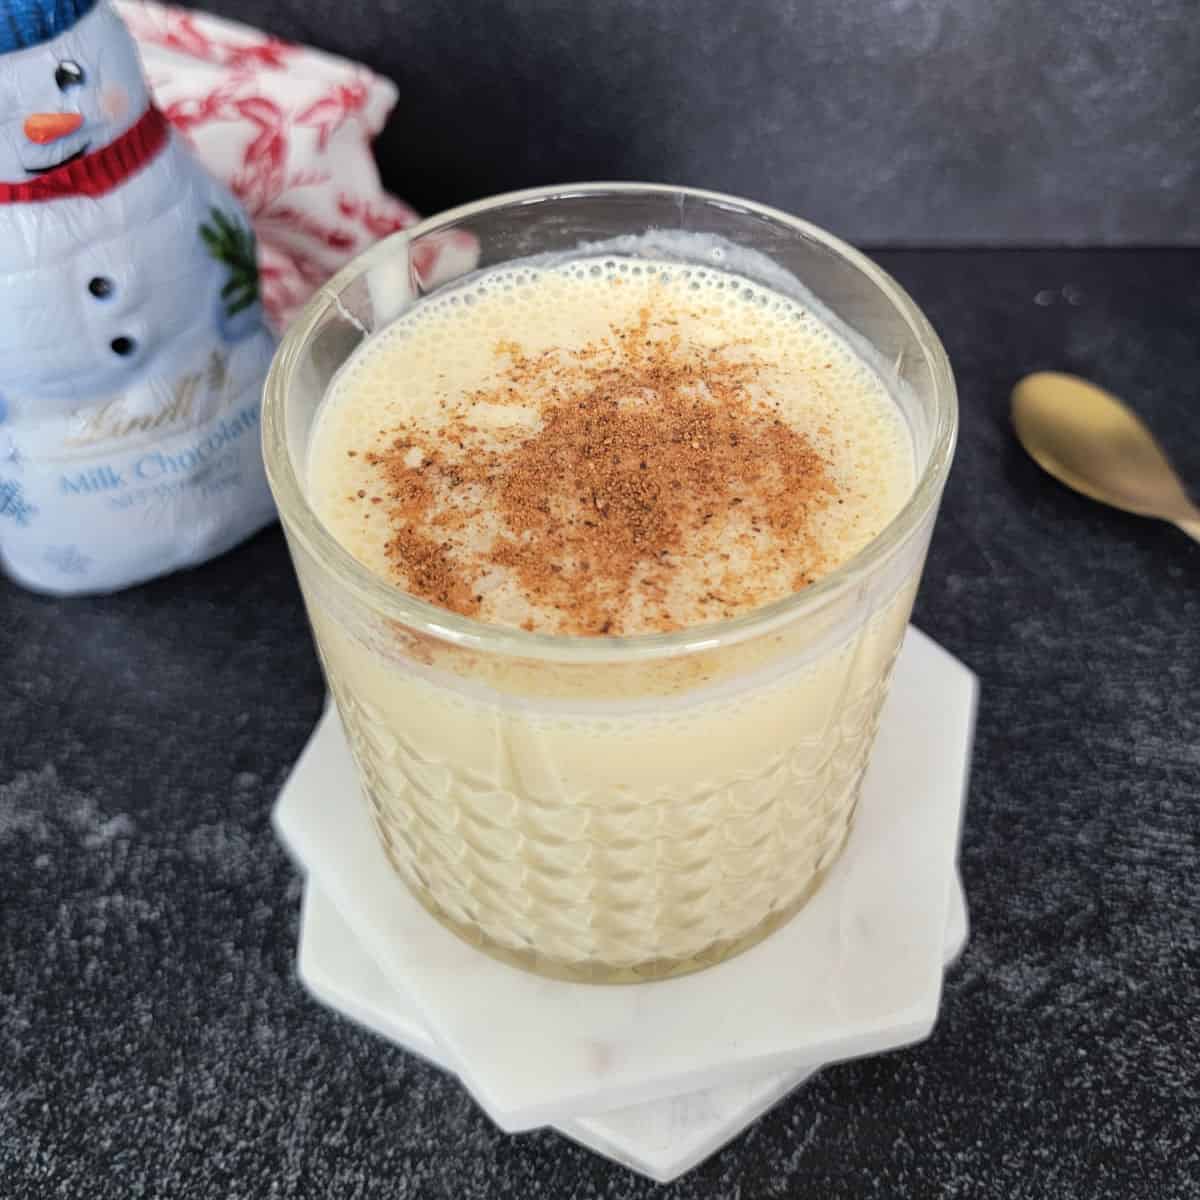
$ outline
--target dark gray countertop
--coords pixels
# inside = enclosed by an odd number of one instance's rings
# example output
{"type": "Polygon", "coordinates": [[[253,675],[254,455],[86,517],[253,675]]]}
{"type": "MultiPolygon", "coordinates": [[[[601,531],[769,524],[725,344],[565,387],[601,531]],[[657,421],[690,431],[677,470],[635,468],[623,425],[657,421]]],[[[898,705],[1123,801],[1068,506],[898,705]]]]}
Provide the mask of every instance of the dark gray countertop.
{"type": "Polygon", "coordinates": [[[0,585],[0,1192],[8,1200],[174,1198],[661,1198],[811,1196],[1196,1197],[1200,1187],[1200,547],[1169,528],[1092,506],[1040,475],[1007,429],[1008,389],[1035,368],[1075,369],[1128,398],[1161,434],[1195,489],[1200,480],[1200,252],[881,252],[944,336],[960,381],[963,439],[916,610],[918,623],[979,673],[983,693],[962,860],[974,934],[948,979],[939,1027],[925,1045],[828,1069],[696,1172],[661,1190],[552,1134],[501,1135],[452,1080],[315,1006],[294,977],[300,881],[270,831],[270,805],[319,712],[323,688],[284,545],[275,528],[211,565],[113,598],[55,602],[0,585]]]}

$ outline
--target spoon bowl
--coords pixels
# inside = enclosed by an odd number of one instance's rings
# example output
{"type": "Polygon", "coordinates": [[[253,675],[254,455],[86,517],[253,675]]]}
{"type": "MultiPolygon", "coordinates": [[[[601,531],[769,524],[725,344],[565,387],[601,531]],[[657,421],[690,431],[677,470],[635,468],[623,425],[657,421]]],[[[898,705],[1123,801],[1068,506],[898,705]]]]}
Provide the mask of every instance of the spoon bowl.
{"type": "Polygon", "coordinates": [[[1139,418],[1116,397],[1080,377],[1056,372],[1039,372],[1022,378],[1012,393],[1012,419],[1019,440],[1031,457],[1046,471],[1065,485],[1095,500],[1137,515],[1167,520],[1200,542],[1200,510],[1191,499],[1160,445],[1139,418]]]}

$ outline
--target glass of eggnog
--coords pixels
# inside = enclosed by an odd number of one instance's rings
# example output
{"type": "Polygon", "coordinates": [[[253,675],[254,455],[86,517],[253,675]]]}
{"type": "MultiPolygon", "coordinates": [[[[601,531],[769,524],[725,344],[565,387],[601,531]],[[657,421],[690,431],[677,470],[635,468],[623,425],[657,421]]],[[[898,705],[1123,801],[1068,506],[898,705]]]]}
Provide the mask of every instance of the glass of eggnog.
{"type": "Polygon", "coordinates": [[[327,677],[360,777],[329,804],[367,804],[386,857],[434,918],[482,951],[534,972],[585,982],[638,982],[694,971],[742,951],[797,914],[847,844],[884,697],[909,616],[956,439],[956,393],[946,354],[924,315],[887,274],[855,250],[802,220],[742,199],[671,186],[600,184],[541,189],[494,198],[437,216],[377,244],[318,292],[282,342],[266,387],[263,424],[266,465],[327,677]]]}

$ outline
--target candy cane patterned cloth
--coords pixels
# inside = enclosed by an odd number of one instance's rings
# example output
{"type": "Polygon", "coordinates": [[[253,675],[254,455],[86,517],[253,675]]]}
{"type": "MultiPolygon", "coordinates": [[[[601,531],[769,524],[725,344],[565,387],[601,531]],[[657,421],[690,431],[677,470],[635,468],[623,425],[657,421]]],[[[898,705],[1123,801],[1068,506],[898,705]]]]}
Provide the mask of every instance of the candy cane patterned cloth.
{"type": "MultiPolygon", "coordinates": [[[[244,25],[143,0],[118,0],[117,7],[138,43],[151,89],[160,108],[208,169],[234,191],[247,210],[257,231],[263,300],[276,329],[285,326],[317,287],[350,259],[378,239],[417,221],[414,210],[384,190],[369,146],[398,100],[395,85],[358,64],[282,40],[244,25]]],[[[429,262],[422,275],[441,274],[429,262]]]]}

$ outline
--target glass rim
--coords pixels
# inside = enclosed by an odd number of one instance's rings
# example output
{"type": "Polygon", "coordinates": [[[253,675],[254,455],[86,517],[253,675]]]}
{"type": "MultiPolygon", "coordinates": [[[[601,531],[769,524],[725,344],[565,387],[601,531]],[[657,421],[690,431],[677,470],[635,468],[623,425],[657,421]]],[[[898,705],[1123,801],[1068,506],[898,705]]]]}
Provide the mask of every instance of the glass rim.
{"type": "Polygon", "coordinates": [[[953,457],[958,427],[957,391],[948,357],[936,332],[917,304],[886,271],[852,246],[814,224],[774,208],[728,194],[680,186],[626,182],[599,182],[548,186],[505,193],[443,211],[383,239],[357,257],[317,290],[282,336],[263,387],[262,442],[267,476],[289,538],[296,538],[313,557],[378,614],[416,632],[459,647],[499,655],[568,663],[639,661],[692,654],[750,639],[790,624],[836,598],[899,551],[938,502],[953,457]],[[536,204],[554,200],[641,194],[654,194],[697,199],[732,212],[750,214],[784,225],[827,248],[867,278],[907,323],[928,360],[934,384],[935,418],[929,458],[904,506],[870,542],[841,565],[801,591],[734,617],[665,633],[604,636],[550,634],[495,625],[446,610],[401,590],[365,566],[338,542],[313,510],[293,466],[287,440],[287,399],[297,357],[323,317],[341,308],[340,293],[346,286],[395,254],[397,247],[493,209],[536,204]]]}

